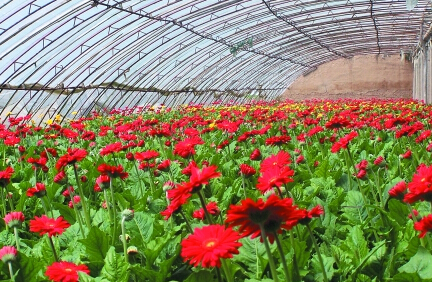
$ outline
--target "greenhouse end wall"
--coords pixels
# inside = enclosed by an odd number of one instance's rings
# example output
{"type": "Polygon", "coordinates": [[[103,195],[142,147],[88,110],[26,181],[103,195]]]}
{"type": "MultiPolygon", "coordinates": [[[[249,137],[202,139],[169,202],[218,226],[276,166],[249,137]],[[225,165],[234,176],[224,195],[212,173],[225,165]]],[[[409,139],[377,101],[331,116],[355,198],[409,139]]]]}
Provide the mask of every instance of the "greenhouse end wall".
{"type": "Polygon", "coordinates": [[[299,78],[291,85],[287,89],[281,96],[282,99],[302,100],[309,99],[331,99],[350,98],[354,99],[367,98],[412,98],[413,74],[413,65],[408,58],[397,55],[378,55],[356,56],[350,59],[341,59],[329,62],[320,66],[313,72],[299,78]]]}

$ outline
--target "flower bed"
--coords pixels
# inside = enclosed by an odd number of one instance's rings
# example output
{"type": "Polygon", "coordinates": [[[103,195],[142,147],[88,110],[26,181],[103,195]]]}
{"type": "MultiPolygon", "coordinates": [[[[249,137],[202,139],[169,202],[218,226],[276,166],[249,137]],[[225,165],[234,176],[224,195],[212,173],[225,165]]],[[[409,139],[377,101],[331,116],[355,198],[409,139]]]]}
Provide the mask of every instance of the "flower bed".
{"type": "Polygon", "coordinates": [[[1,278],[22,281],[207,281],[432,281],[431,254],[432,243],[428,233],[432,228],[432,169],[430,165],[432,106],[408,100],[358,100],[318,101],[299,103],[254,103],[241,105],[185,106],[177,109],[159,108],[130,109],[114,111],[108,116],[93,115],[60,125],[52,121],[44,128],[31,125],[31,117],[9,118],[10,127],[1,126],[0,192],[2,217],[0,237],[1,278]]]}

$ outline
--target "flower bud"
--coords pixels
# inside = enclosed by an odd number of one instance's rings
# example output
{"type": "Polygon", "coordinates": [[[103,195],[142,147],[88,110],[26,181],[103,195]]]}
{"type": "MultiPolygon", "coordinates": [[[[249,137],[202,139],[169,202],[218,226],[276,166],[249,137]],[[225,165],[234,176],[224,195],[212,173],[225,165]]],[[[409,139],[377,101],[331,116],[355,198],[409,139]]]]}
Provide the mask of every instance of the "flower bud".
{"type": "Polygon", "coordinates": [[[138,254],[138,250],[137,247],[133,246],[129,246],[127,249],[127,254],[130,255],[134,255],[138,254]]]}
{"type": "Polygon", "coordinates": [[[122,218],[126,221],[131,221],[134,217],[134,211],[129,209],[126,209],[122,211],[122,218]]]}
{"type": "MultiPolygon", "coordinates": [[[[131,240],[131,238],[129,234],[125,234],[125,238],[127,243],[131,240]]],[[[120,234],[119,239],[123,244],[123,235],[121,235],[120,234]]]]}

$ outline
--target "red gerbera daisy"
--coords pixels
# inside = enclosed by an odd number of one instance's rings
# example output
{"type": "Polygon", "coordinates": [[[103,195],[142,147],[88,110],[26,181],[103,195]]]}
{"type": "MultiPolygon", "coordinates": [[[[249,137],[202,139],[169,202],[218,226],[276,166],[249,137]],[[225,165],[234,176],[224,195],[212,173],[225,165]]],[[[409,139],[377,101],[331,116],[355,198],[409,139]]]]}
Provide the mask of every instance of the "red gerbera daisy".
{"type": "Polygon", "coordinates": [[[413,203],[417,201],[422,201],[426,200],[427,201],[432,202],[432,165],[428,166],[421,164],[417,169],[416,174],[414,174],[412,181],[408,183],[408,188],[409,192],[404,196],[404,201],[408,203],[413,203]]]}
{"type": "Polygon", "coordinates": [[[181,173],[185,175],[186,175],[190,176],[192,172],[191,173],[192,167],[196,167],[197,166],[195,161],[193,160],[183,169],[182,169],[181,173]]]}
{"type": "Polygon", "coordinates": [[[39,198],[45,196],[46,194],[46,188],[44,184],[42,183],[36,183],[35,187],[29,188],[27,191],[26,195],[30,197],[31,197],[35,196],[39,198]]]}
{"type": "Polygon", "coordinates": [[[157,158],[159,155],[160,154],[156,151],[152,150],[148,150],[144,152],[136,152],[134,156],[136,160],[141,161],[147,161],[147,162],[151,160],[152,159],[157,158]]]}
{"type": "Polygon", "coordinates": [[[73,148],[68,148],[66,154],[60,157],[55,166],[58,171],[62,170],[63,168],[69,164],[74,164],[79,161],[83,160],[87,155],[87,151],[85,149],[73,148]]]}
{"type": "Polygon", "coordinates": [[[122,165],[115,166],[111,166],[107,164],[100,164],[97,169],[101,174],[102,175],[107,175],[112,178],[116,178],[121,177],[119,178],[124,179],[128,177],[128,173],[126,172],[124,172],[122,165]]]}
{"type": "Polygon", "coordinates": [[[248,177],[253,176],[256,172],[255,168],[246,164],[240,164],[239,169],[240,167],[240,172],[243,176],[248,177]]]}
{"type": "Polygon", "coordinates": [[[325,123],[325,127],[329,129],[339,129],[344,127],[348,127],[350,123],[350,121],[344,116],[334,115],[329,121],[325,123]]]}
{"type": "Polygon", "coordinates": [[[61,171],[57,173],[54,177],[53,181],[58,184],[62,185],[67,183],[67,176],[64,170],[61,170],[61,171]]]}
{"type": "Polygon", "coordinates": [[[303,209],[298,210],[302,213],[302,219],[301,217],[298,221],[298,223],[305,225],[309,223],[314,217],[318,217],[324,213],[322,206],[318,205],[309,210],[303,209]]]}
{"type": "Polygon", "coordinates": [[[169,171],[170,165],[171,165],[171,161],[168,159],[161,161],[157,166],[157,168],[158,170],[166,172],[169,171]]]}
{"type": "Polygon", "coordinates": [[[55,262],[51,265],[47,267],[45,274],[51,281],[58,282],[77,282],[79,278],[78,272],[83,272],[87,274],[91,274],[87,266],[83,264],[77,265],[71,262],[62,261],[60,262],[55,262]]]}
{"type": "Polygon", "coordinates": [[[427,215],[429,216],[424,217],[419,221],[414,223],[414,228],[419,231],[421,231],[421,233],[419,235],[420,238],[423,238],[426,234],[428,232],[432,231],[432,214],[427,215]]]}
{"type": "Polygon", "coordinates": [[[250,160],[261,160],[262,155],[261,154],[260,150],[257,148],[251,153],[250,158],[250,160]]]}
{"type": "Polygon", "coordinates": [[[38,168],[44,169],[45,167],[47,170],[46,162],[47,164],[47,158],[42,157],[40,158],[35,158],[31,157],[27,159],[27,162],[32,164],[33,165],[32,167],[35,171],[38,168]]]}
{"type": "MultiPolygon", "coordinates": [[[[206,206],[206,208],[209,213],[210,214],[214,216],[219,216],[220,212],[220,210],[216,202],[209,202],[206,206]]],[[[204,220],[205,218],[205,213],[203,208],[197,209],[199,210],[194,211],[192,217],[200,220],[204,220]]]]}
{"type": "Polygon", "coordinates": [[[5,187],[10,183],[10,179],[13,173],[14,173],[14,169],[11,167],[7,167],[4,171],[0,171],[0,185],[1,187],[5,187]]]}
{"type": "Polygon", "coordinates": [[[195,154],[195,146],[200,144],[204,144],[204,142],[200,137],[196,136],[193,137],[189,138],[187,138],[184,140],[179,142],[175,145],[174,152],[175,155],[179,155],[180,157],[187,158],[195,154]]]}
{"type": "Polygon", "coordinates": [[[275,195],[271,195],[266,202],[261,198],[256,202],[249,198],[241,201],[240,205],[231,205],[227,213],[227,217],[226,221],[231,227],[235,226],[239,226],[239,232],[244,237],[251,235],[251,239],[261,236],[260,224],[263,226],[271,243],[274,241],[274,233],[281,233],[281,229],[290,230],[304,214],[294,206],[291,198],[287,198],[281,199],[275,195]]]}
{"type": "Polygon", "coordinates": [[[279,151],[276,155],[272,155],[263,160],[260,165],[260,172],[263,172],[269,169],[276,167],[281,168],[291,163],[291,158],[289,153],[284,151],[279,151]]]}
{"type": "Polygon", "coordinates": [[[193,188],[189,182],[185,182],[180,184],[179,184],[173,189],[167,191],[167,197],[170,201],[170,203],[166,209],[167,210],[161,211],[161,215],[165,216],[164,220],[168,220],[175,212],[179,211],[183,204],[185,204],[190,197],[192,196],[192,192],[193,188]]]}
{"type": "Polygon", "coordinates": [[[358,133],[354,131],[353,131],[341,138],[340,139],[340,140],[336,142],[332,145],[331,150],[332,153],[335,153],[339,152],[342,148],[346,149],[348,145],[351,140],[358,136],[358,133]]]}
{"type": "Polygon", "coordinates": [[[58,217],[57,219],[49,218],[45,215],[40,216],[42,217],[37,217],[36,215],[34,220],[30,220],[30,231],[39,233],[41,236],[47,233],[49,237],[62,234],[70,225],[67,221],[64,220],[62,216],[58,217]]]}
{"type": "Polygon", "coordinates": [[[110,179],[108,175],[99,175],[101,176],[97,177],[95,186],[94,187],[94,191],[96,192],[100,192],[105,189],[108,189],[109,187],[109,185],[110,179]]]}
{"type": "Polygon", "coordinates": [[[292,177],[294,175],[294,171],[288,167],[281,167],[283,168],[276,167],[268,169],[261,174],[263,175],[258,178],[258,182],[256,186],[263,194],[276,187],[279,189],[282,185],[294,181],[292,177]]]}
{"type": "Polygon", "coordinates": [[[212,166],[204,167],[200,170],[197,166],[193,166],[191,167],[191,171],[190,182],[193,189],[200,189],[202,185],[208,184],[210,179],[216,178],[222,175],[221,174],[220,172],[216,172],[217,168],[217,166],[211,165],[212,166]]]}
{"type": "Polygon", "coordinates": [[[105,146],[105,147],[101,149],[100,154],[102,156],[103,156],[117,152],[120,152],[123,148],[123,146],[121,142],[114,142],[116,143],[109,144],[105,146]]]}
{"type": "Polygon", "coordinates": [[[182,247],[181,254],[185,262],[189,260],[190,265],[196,266],[200,265],[205,268],[212,267],[221,267],[221,259],[232,258],[234,254],[239,254],[238,248],[243,245],[238,241],[241,237],[236,231],[221,225],[210,225],[199,228],[195,228],[194,233],[190,235],[180,243],[182,247]]]}
{"type": "Polygon", "coordinates": [[[388,191],[389,196],[392,197],[400,199],[403,199],[404,194],[407,188],[405,181],[400,181],[392,188],[388,191]]]}
{"type": "Polygon", "coordinates": [[[280,145],[288,143],[291,139],[291,137],[287,135],[282,135],[284,136],[276,136],[270,137],[265,140],[265,144],[268,145],[280,145]]]}
{"type": "Polygon", "coordinates": [[[22,140],[18,137],[13,136],[9,136],[4,139],[4,144],[9,146],[13,146],[19,143],[22,140]]]}

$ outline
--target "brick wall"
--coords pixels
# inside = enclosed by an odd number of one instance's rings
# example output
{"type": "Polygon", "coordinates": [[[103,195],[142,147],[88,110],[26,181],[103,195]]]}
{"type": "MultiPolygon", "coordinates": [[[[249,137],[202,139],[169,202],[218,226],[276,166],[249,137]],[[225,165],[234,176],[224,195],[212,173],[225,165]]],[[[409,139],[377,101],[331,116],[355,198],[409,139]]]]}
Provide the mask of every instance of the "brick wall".
{"type": "Polygon", "coordinates": [[[309,99],[331,99],[350,98],[354,99],[369,98],[412,98],[413,72],[413,68],[412,63],[401,59],[399,55],[383,56],[368,55],[366,56],[356,56],[350,59],[340,59],[326,63],[320,66],[313,72],[305,76],[301,76],[292,84],[287,89],[280,98],[283,99],[302,100],[309,99]]]}

